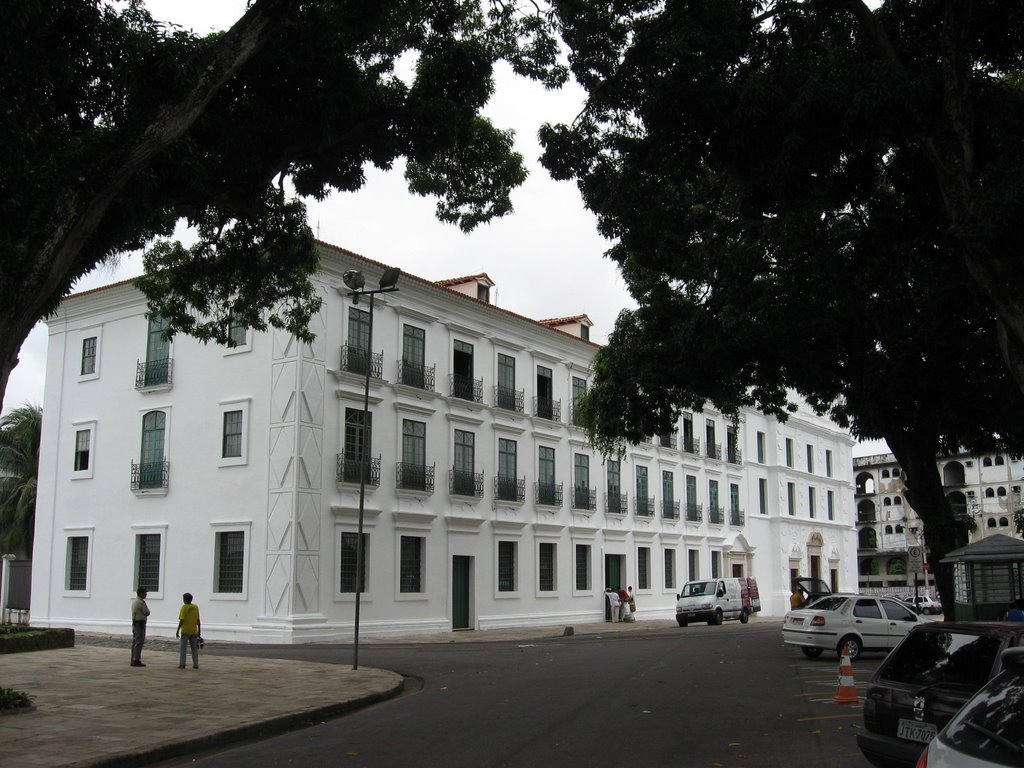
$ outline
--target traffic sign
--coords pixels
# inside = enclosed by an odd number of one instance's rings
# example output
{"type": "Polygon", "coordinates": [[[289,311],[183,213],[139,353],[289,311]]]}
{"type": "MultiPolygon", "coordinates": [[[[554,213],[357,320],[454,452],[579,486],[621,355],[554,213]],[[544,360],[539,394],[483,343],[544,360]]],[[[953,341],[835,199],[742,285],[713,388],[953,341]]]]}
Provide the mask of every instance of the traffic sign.
{"type": "Polygon", "coordinates": [[[908,555],[908,571],[915,573],[921,573],[924,569],[924,547],[915,545],[909,546],[907,551],[908,555]]]}

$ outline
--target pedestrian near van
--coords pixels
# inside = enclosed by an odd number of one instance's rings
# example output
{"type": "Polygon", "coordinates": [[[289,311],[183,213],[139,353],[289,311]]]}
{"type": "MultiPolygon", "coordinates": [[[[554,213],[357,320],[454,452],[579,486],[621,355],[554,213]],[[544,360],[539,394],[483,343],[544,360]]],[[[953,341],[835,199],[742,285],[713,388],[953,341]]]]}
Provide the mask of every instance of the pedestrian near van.
{"type": "Polygon", "coordinates": [[[201,631],[200,613],[197,605],[193,603],[193,594],[185,592],[183,596],[183,604],[179,612],[179,620],[176,632],[176,637],[180,637],[179,648],[179,668],[184,669],[186,665],[186,643],[191,650],[192,664],[195,669],[199,669],[199,646],[201,631]]]}
{"type": "Polygon", "coordinates": [[[148,594],[145,589],[139,588],[136,592],[136,598],[131,602],[132,630],[131,667],[145,667],[141,660],[141,654],[146,635],[146,629],[147,619],[150,613],[146,600],[148,594]]]}

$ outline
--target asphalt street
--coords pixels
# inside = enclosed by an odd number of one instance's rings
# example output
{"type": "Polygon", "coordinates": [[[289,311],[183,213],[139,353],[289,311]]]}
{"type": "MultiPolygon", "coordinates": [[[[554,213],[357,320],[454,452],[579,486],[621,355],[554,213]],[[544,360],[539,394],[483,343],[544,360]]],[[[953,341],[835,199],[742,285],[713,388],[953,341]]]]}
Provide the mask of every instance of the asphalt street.
{"type": "MultiPolygon", "coordinates": [[[[754,621],[747,625],[666,627],[614,636],[591,635],[531,641],[365,645],[360,648],[361,664],[398,671],[407,677],[406,695],[303,730],[166,765],[208,768],[259,768],[265,766],[349,766],[359,768],[493,766],[665,766],[725,768],[809,767],[862,768],[868,765],[856,748],[855,735],[862,723],[860,707],[833,703],[839,664],[833,653],[812,661],[781,643],[780,623],[754,621]]],[[[352,650],[343,646],[232,647],[231,654],[349,664],[352,650]]],[[[860,690],[883,656],[866,654],[854,666],[854,678],[860,690]]]]}

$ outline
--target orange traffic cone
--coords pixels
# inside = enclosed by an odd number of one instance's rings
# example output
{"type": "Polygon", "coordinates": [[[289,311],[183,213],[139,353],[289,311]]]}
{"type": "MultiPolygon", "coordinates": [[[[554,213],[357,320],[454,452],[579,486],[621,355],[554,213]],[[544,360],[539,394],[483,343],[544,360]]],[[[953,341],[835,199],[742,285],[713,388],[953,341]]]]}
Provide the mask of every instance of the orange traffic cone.
{"type": "Polygon", "coordinates": [[[856,704],[860,702],[855,687],[852,665],[848,650],[845,646],[841,654],[838,684],[836,692],[833,698],[834,702],[844,704],[856,704]]]}

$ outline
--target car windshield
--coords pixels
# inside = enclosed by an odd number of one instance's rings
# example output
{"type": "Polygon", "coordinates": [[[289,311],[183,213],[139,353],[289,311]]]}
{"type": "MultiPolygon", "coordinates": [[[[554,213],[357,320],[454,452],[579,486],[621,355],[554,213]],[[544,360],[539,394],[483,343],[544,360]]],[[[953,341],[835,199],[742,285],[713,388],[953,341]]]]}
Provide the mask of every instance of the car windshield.
{"type": "Polygon", "coordinates": [[[911,633],[903,643],[888,657],[879,673],[881,679],[910,684],[919,687],[941,684],[964,685],[978,689],[989,679],[1002,642],[999,637],[962,632],[944,631],[924,631],[911,633]]]}
{"type": "Polygon", "coordinates": [[[995,764],[1013,766],[1020,766],[1024,761],[1024,677],[1019,673],[1004,671],[983,688],[961,711],[949,725],[943,737],[946,742],[960,751],[995,764]]]}
{"type": "Polygon", "coordinates": [[[841,609],[846,603],[848,598],[836,596],[825,596],[814,601],[807,607],[814,610],[837,611],[841,609]]]}
{"type": "Polygon", "coordinates": [[[702,582],[693,582],[685,585],[682,594],[683,597],[694,596],[701,596],[715,593],[715,586],[716,582],[712,581],[704,581],[702,582]]]}

